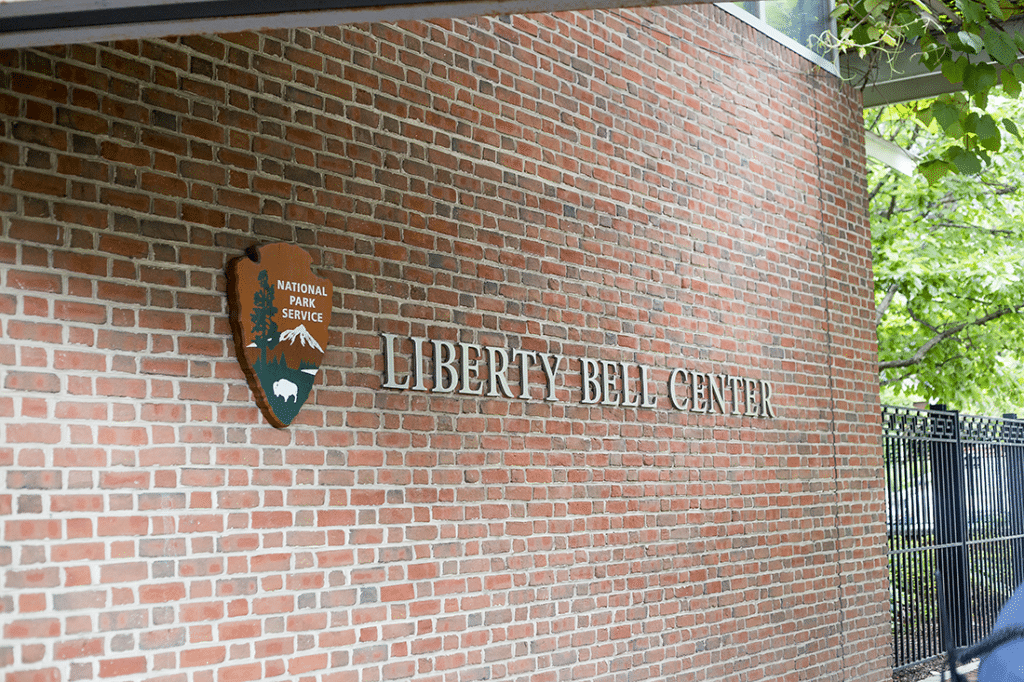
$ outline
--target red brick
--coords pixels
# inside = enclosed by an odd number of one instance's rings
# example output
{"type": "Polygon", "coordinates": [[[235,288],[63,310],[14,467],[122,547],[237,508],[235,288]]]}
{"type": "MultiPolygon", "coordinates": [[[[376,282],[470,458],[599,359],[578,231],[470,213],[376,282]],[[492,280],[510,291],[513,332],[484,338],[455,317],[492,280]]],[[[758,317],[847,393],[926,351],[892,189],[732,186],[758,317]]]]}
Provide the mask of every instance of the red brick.
{"type": "Polygon", "coordinates": [[[44,568],[35,568],[22,571],[8,570],[5,575],[4,586],[11,589],[31,589],[50,588],[59,586],[60,582],[58,569],[54,567],[46,567],[44,568]]]}
{"type": "Polygon", "coordinates": [[[50,293],[63,293],[63,280],[58,274],[12,270],[7,273],[6,285],[9,289],[26,290],[50,293]]]}
{"type": "Polygon", "coordinates": [[[61,682],[62,677],[59,668],[43,668],[45,669],[13,671],[6,672],[5,677],[5,682],[61,682]]]}
{"type": "Polygon", "coordinates": [[[140,603],[161,603],[175,601],[180,601],[186,597],[186,591],[183,583],[167,583],[158,585],[145,585],[139,587],[139,597],[140,603]]]}
{"type": "Polygon", "coordinates": [[[91,353],[76,351],[55,351],[53,365],[56,370],[77,372],[84,371],[105,371],[107,368],[107,360],[106,356],[96,353],[91,353]]]}
{"type": "Polygon", "coordinates": [[[20,619],[5,624],[3,631],[4,637],[9,639],[40,638],[50,638],[59,636],[61,631],[59,618],[40,618],[38,619],[20,619]]]}
{"type": "Polygon", "coordinates": [[[6,438],[8,443],[26,443],[57,444],[62,438],[60,425],[51,423],[21,423],[8,425],[6,429],[6,438]]]}
{"type": "Polygon", "coordinates": [[[101,678],[118,677],[132,675],[136,675],[147,672],[147,662],[145,657],[141,656],[116,659],[101,659],[99,662],[99,674],[101,678]]]}
{"type": "Polygon", "coordinates": [[[4,388],[12,391],[58,393],[61,388],[59,375],[50,373],[22,372],[12,371],[5,376],[4,388]]]}
{"type": "Polygon", "coordinates": [[[57,344],[63,342],[63,328],[56,324],[25,322],[18,320],[12,320],[6,324],[7,335],[11,339],[57,344]]]}
{"type": "Polygon", "coordinates": [[[102,157],[110,161],[138,166],[144,166],[149,164],[151,154],[147,149],[133,146],[132,147],[121,145],[111,142],[103,142],[101,148],[101,153],[102,157]]]}
{"type": "Polygon", "coordinates": [[[291,512],[285,511],[277,511],[273,512],[252,512],[252,528],[279,528],[292,526],[292,516],[291,512]]]}
{"type": "Polygon", "coordinates": [[[76,322],[92,324],[102,324],[106,322],[107,318],[107,311],[103,306],[81,302],[71,301],[56,301],[54,308],[54,316],[58,319],[76,322]]]}
{"type": "MultiPolygon", "coordinates": [[[[100,542],[88,542],[72,543],[64,543],[52,549],[50,555],[51,560],[58,563],[69,562],[94,561],[103,560],[106,556],[106,548],[104,544],[100,542]]],[[[77,537],[69,533],[69,538],[77,537]]]]}
{"type": "MultiPolygon", "coordinates": [[[[103,256],[76,252],[58,251],[53,254],[53,264],[55,268],[94,277],[102,277],[107,276],[109,260],[103,256]]],[[[73,295],[82,294],[91,297],[91,285],[88,290],[80,291],[69,287],[69,293],[73,295]]],[[[77,302],[68,302],[68,306],[75,307],[77,302]]],[[[76,283],[73,279],[69,281],[72,285],[76,283]]]]}
{"type": "Polygon", "coordinates": [[[329,659],[327,653],[315,654],[291,658],[288,663],[288,673],[291,675],[299,675],[316,671],[323,670],[329,667],[329,659]]]}
{"type": "Polygon", "coordinates": [[[104,641],[100,638],[90,638],[57,643],[54,648],[54,658],[58,660],[65,660],[79,658],[94,658],[102,656],[104,652],[104,641]]]}
{"type": "Polygon", "coordinates": [[[259,664],[242,664],[219,668],[217,672],[217,682],[248,682],[254,680],[260,679],[262,675],[262,666],[259,664]]]}
{"type": "Polygon", "coordinates": [[[137,515],[135,516],[111,517],[99,517],[97,524],[97,534],[100,536],[135,536],[144,535],[149,532],[149,517],[137,515]]]}
{"type": "Polygon", "coordinates": [[[182,652],[180,656],[181,666],[186,668],[191,667],[208,666],[223,662],[226,658],[226,647],[222,646],[214,646],[197,649],[190,649],[182,652]]]}
{"type": "MultiPolygon", "coordinates": [[[[63,177],[47,175],[43,173],[21,169],[13,172],[11,185],[15,189],[34,194],[43,194],[61,197],[66,196],[67,182],[63,177]]],[[[48,243],[58,243],[55,238],[48,236],[41,240],[48,243]]],[[[20,229],[18,234],[23,234],[20,229]]]]}
{"type": "Polygon", "coordinates": [[[140,562],[132,562],[128,563],[107,563],[100,567],[100,582],[106,584],[132,583],[147,579],[149,573],[147,564],[140,562]]]}

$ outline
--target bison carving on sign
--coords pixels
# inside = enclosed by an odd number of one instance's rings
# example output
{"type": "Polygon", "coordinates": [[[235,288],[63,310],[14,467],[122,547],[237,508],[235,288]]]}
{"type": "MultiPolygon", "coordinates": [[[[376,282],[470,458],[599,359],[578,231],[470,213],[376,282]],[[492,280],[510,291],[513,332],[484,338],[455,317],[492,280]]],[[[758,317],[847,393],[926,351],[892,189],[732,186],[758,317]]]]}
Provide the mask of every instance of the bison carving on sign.
{"type": "Polygon", "coordinates": [[[286,379],[279,379],[273,383],[273,391],[274,395],[279,397],[286,401],[290,399],[295,400],[297,396],[297,385],[294,383],[286,379]]]}

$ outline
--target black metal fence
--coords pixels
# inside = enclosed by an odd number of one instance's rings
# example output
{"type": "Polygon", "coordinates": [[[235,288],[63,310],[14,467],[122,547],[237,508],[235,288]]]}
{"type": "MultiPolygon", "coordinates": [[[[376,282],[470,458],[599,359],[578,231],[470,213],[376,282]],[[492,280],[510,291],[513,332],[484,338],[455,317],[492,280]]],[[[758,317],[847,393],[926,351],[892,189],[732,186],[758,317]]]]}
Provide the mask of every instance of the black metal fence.
{"type": "Polygon", "coordinates": [[[936,571],[940,571],[949,603],[952,628],[958,646],[970,645],[989,633],[1001,606],[1024,579],[1024,422],[1009,414],[1002,418],[966,416],[937,407],[929,410],[883,407],[883,416],[887,493],[891,599],[896,670],[942,654],[939,631],[936,571]]]}

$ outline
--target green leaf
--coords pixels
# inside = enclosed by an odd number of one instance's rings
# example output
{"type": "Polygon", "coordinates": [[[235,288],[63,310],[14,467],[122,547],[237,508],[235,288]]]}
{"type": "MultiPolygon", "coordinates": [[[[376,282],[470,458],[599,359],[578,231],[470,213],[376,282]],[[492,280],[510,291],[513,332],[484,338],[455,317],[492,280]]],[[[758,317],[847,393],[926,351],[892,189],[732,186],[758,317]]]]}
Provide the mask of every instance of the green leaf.
{"type": "Polygon", "coordinates": [[[945,161],[939,159],[935,159],[919,164],[916,169],[923,175],[930,185],[934,185],[953,170],[950,164],[945,161]]]}
{"type": "Polygon", "coordinates": [[[973,175],[981,172],[982,166],[982,161],[978,154],[965,149],[961,147],[951,147],[947,152],[947,156],[959,172],[966,175],[973,175]]]}
{"type": "Polygon", "coordinates": [[[985,5],[988,12],[999,21],[1003,21],[1008,18],[1008,14],[1003,9],[999,0],[985,0],[985,5]]]}
{"type": "Polygon", "coordinates": [[[977,134],[977,129],[980,117],[976,112],[970,112],[962,121],[963,128],[968,133],[977,134]]]}
{"type": "MultiPolygon", "coordinates": [[[[980,137],[979,135],[979,142],[984,149],[993,152],[998,152],[1002,146],[1002,140],[997,129],[994,136],[980,137]]],[[[988,162],[989,158],[986,153],[983,158],[986,163],[988,162]]]]}
{"type": "Polygon", "coordinates": [[[978,94],[987,94],[996,84],[998,80],[998,73],[994,67],[989,64],[971,64],[965,69],[964,80],[964,86],[967,91],[972,97],[978,94]]]}
{"type": "Polygon", "coordinates": [[[964,133],[964,129],[961,119],[961,109],[955,105],[937,101],[931,105],[931,111],[935,120],[946,134],[955,138],[961,137],[964,133]]]}
{"type": "Polygon", "coordinates": [[[1005,94],[1012,98],[1016,98],[1020,94],[1021,88],[1020,82],[1010,69],[1004,69],[1001,73],[1002,88],[1005,94]]]}
{"type": "Polygon", "coordinates": [[[981,4],[972,0],[957,0],[956,4],[963,14],[966,21],[973,23],[980,23],[985,21],[985,9],[981,4]]]}
{"type": "Polygon", "coordinates": [[[866,45],[872,42],[868,34],[868,27],[863,24],[857,24],[850,33],[850,38],[853,42],[862,45],[866,45]]]}
{"type": "Polygon", "coordinates": [[[844,16],[852,10],[849,5],[845,3],[838,3],[829,15],[831,19],[839,19],[844,16]]]}
{"type": "Polygon", "coordinates": [[[994,118],[988,114],[984,114],[979,117],[974,131],[977,136],[982,139],[997,138],[1000,136],[999,130],[994,118]]]}
{"type": "Polygon", "coordinates": [[[956,36],[965,49],[976,54],[980,53],[984,47],[984,44],[979,35],[963,30],[957,33],[956,36]]]}
{"type": "Polygon", "coordinates": [[[1017,57],[1018,52],[1017,47],[1012,37],[1003,31],[997,29],[991,28],[985,31],[984,40],[985,49],[991,57],[1001,64],[1005,65],[1009,65],[1013,64],[1017,57]]]}
{"type": "Polygon", "coordinates": [[[1024,141],[1020,132],[1015,122],[1008,118],[1002,120],[1003,125],[1006,129],[1009,132],[1018,140],[1024,141]]]}
{"type": "Polygon", "coordinates": [[[956,60],[945,60],[941,62],[941,69],[943,74],[949,82],[955,84],[963,80],[965,71],[969,63],[969,61],[966,56],[962,56],[956,60]]]}

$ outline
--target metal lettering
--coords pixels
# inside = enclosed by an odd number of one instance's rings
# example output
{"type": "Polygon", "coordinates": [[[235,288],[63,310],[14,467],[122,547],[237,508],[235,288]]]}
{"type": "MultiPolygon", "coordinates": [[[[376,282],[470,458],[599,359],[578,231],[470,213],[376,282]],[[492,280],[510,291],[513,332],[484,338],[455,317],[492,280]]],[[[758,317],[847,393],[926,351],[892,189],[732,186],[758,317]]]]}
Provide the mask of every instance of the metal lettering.
{"type": "Polygon", "coordinates": [[[761,396],[761,416],[768,418],[776,418],[776,414],[772,405],[771,400],[773,391],[770,383],[764,380],[760,380],[761,396]]]}
{"type": "Polygon", "coordinates": [[[604,360],[600,360],[601,372],[601,384],[603,396],[601,402],[602,405],[615,406],[619,404],[619,396],[616,390],[616,374],[615,370],[617,363],[604,360]]]}
{"type": "MultiPolygon", "coordinates": [[[[629,368],[638,366],[631,363],[622,362],[618,364],[621,369],[622,383],[621,394],[621,405],[628,407],[635,407],[640,406],[641,402],[640,395],[634,395],[631,399],[629,387],[629,368]]],[[[640,367],[641,373],[640,377],[641,385],[641,392],[643,392],[643,367],[640,367]]]]}
{"type": "Polygon", "coordinates": [[[677,384],[681,384],[685,387],[687,383],[687,377],[690,371],[680,368],[676,368],[671,372],[669,380],[669,396],[672,406],[677,410],[683,411],[688,409],[690,404],[690,398],[680,399],[677,393],[677,384]],[[681,377],[681,381],[676,380],[681,377]]]}
{"type": "Polygon", "coordinates": [[[424,345],[429,340],[424,337],[409,337],[413,343],[413,375],[415,379],[414,384],[411,386],[412,390],[423,391],[427,391],[426,378],[427,374],[426,361],[426,354],[424,351],[424,345]]]}
{"type": "Polygon", "coordinates": [[[742,393],[743,379],[738,377],[729,377],[728,381],[732,395],[732,402],[733,404],[732,415],[742,415],[741,405],[743,400],[742,393]]]}
{"type": "Polygon", "coordinates": [[[708,385],[710,388],[709,411],[713,413],[716,402],[722,415],[726,413],[723,396],[724,392],[724,387],[726,379],[726,375],[717,375],[707,374],[708,385]]]}
{"type": "Polygon", "coordinates": [[[404,389],[409,387],[409,378],[406,376],[404,383],[399,383],[395,374],[395,365],[396,357],[395,346],[398,336],[394,334],[386,333],[382,333],[384,356],[384,381],[383,385],[385,388],[404,389]]]}
{"type": "Polygon", "coordinates": [[[746,410],[744,414],[746,416],[758,416],[757,381],[750,379],[744,379],[746,399],[746,410]]]}
{"type": "Polygon", "coordinates": [[[499,387],[502,394],[509,398],[513,397],[506,374],[509,364],[509,357],[506,349],[497,347],[487,346],[486,349],[488,360],[489,389],[487,393],[488,396],[499,397],[499,387]]]}
{"type": "MultiPolygon", "coordinates": [[[[520,399],[530,401],[541,397],[532,395],[531,373],[539,366],[545,378],[543,401],[558,402],[556,391],[566,358],[560,354],[432,339],[426,336],[403,337],[382,331],[383,387],[392,389],[520,399]],[[405,348],[412,348],[408,355],[402,355],[405,348]]],[[[724,373],[708,373],[680,367],[670,370],[667,389],[672,409],[701,414],[730,414],[738,416],[777,418],[772,385],[768,380],[739,377],[724,373]]],[[[590,359],[580,357],[581,404],[651,409],[659,406],[659,393],[651,383],[651,367],[635,362],[590,359]]]]}
{"type": "Polygon", "coordinates": [[[644,365],[640,365],[640,407],[647,408],[654,408],[657,404],[657,395],[649,392],[648,368],[644,365]]]}
{"type": "Polygon", "coordinates": [[[691,412],[704,413],[708,412],[707,390],[706,375],[696,371],[690,372],[691,382],[691,393],[693,398],[693,402],[690,409],[691,412]],[[701,379],[705,379],[702,383],[701,379]]]}
{"type": "Polygon", "coordinates": [[[538,353],[541,360],[541,364],[544,371],[547,384],[547,394],[545,398],[546,401],[558,401],[555,392],[555,381],[558,368],[564,358],[560,355],[556,354],[538,353]],[[553,362],[549,364],[549,360],[553,360],[553,362]]]}
{"type": "Polygon", "coordinates": [[[598,361],[587,358],[581,358],[581,378],[582,398],[581,402],[584,404],[597,404],[601,399],[601,385],[599,374],[598,361]]]}
{"type": "Polygon", "coordinates": [[[471,379],[475,380],[479,380],[480,376],[480,370],[479,359],[483,352],[482,346],[475,344],[459,342],[460,352],[460,367],[461,385],[459,391],[460,394],[471,395],[483,395],[484,386],[481,384],[472,389],[470,386],[471,379]],[[471,350],[476,352],[476,357],[472,359],[470,357],[471,350]]]}
{"type": "Polygon", "coordinates": [[[537,362],[537,353],[533,351],[527,351],[515,348],[512,352],[512,361],[515,363],[518,359],[520,378],[520,393],[519,398],[525,400],[531,399],[530,391],[529,372],[529,365],[537,362]]]}
{"type": "Polygon", "coordinates": [[[434,364],[434,384],[431,392],[442,393],[453,393],[458,383],[458,374],[456,364],[456,351],[453,343],[441,340],[432,340],[434,364]],[[444,381],[447,376],[448,382],[444,381]]]}

